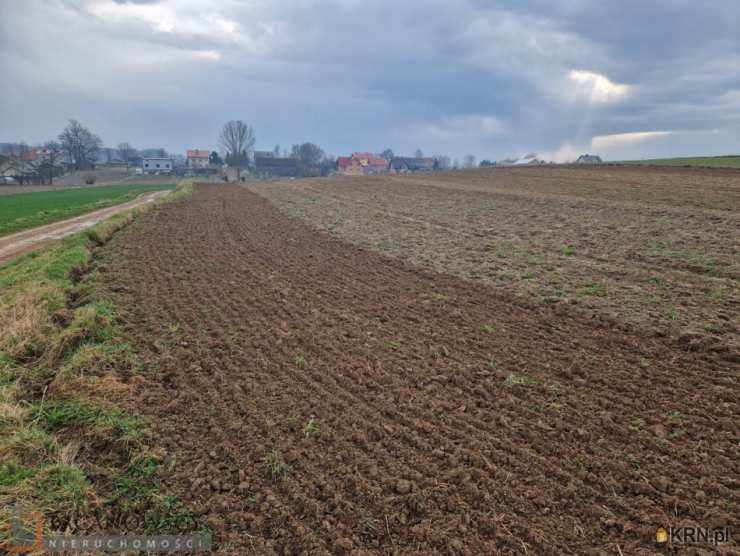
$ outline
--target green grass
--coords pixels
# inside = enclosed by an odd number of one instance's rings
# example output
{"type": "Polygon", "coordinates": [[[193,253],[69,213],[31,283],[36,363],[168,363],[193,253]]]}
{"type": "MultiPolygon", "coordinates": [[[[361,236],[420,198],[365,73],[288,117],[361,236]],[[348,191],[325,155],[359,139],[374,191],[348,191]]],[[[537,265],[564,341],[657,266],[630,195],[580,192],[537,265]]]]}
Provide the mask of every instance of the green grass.
{"type": "Polygon", "coordinates": [[[662,159],[652,159],[624,161],[619,162],[620,164],[643,165],[676,166],[713,167],[720,168],[740,168],[740,156],[730,155],[726,156],[700,157],[682,157],[662,159]]]}
{"type": "Polygon", "coordinates": [[[78,400],[60,400],[37,405],[32,412],[32,416],[47,432],[55,432],[63,429],[75,427],[82,428],[92,428],[109,438],[126,442],[139,442],[143,437],[143,425],[140,420],[119,410],[103,408],[78,400]]]}
{"type": "Polygon", "coordinates": [[[10,487],[15,485],[26,479],[35,476],[35,469],[25,467],[15,462],[10,462],[0,465],[0,487],[10,487]]]}
{"type": "Polygon", "coordinates": [[[159,190],[174,189],[174,185],[159,185],[127,184],[24,193],[3,196],[0,205],[0,237],[26,229],[51,223],[99,209],[122,203],[133,199],[142,193],[159,190]]]}
{"type": "MultiPolygon", "coordinates": [[[[116,309],[101,287],[93,250],[108,241],[114,232],[133,220],[132,211],[111,218],[84,233],[71,236],[0,267],[0,400],[0,522],[7,518],[7,509],[18,503],[60,520],[64,529],[70,516],[87,516],[94,508],[105,507],[115,514],[139,517],[145,532],[191,531],[197,522],[182,501],[165,493],[160,474],[171,472],[176,460],[164,451],[147,445],[146,424],[139,418],[98,400],[111,386],[121,382],[118,373],[129,373],[141,367],[134,347],[126,343],[117,320],[116,309]]],[[[186,195],[191,188],[185,183],[175,195],[186,195]]]]}
{"type": "Polygon", "coordinates": [[[268,477],[275,482],[279,481],[292,471],[292,467],[285,462],[277,449],[273,449],[264,459],[264,468],[268,477]]]}
{"type": "Polygon", "coordinates": [[[310,438],[314,436],[318,436],[320,432],[320,428],[316,420],[315,416],[312,415],[303,430],[305,438],[310,438]]]}

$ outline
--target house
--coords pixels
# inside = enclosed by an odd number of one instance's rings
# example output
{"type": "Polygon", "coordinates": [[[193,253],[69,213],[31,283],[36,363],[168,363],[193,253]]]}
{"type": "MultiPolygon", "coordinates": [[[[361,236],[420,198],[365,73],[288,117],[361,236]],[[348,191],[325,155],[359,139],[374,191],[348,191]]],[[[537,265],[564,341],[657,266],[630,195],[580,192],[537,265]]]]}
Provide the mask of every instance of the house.
{"type": "Polygon", "coordinates": [[[399,157],[394,157],[388,164],[388,170],[393,173],[401,173],[421,171],[431,171],[435,169],[435,160],[431,158],[399,157]]]}
{"type": "Polygon", "coordinates": [[[156,175],[163,174],[172,174],[174,165],[172,158],[160,157],[148,157],[142,159],[142,172],[145,174],[152,174],[156,175]]]}
{"type": "Polygon", "coordinates": [[[602,159],[598,155],[584,154],[579,156],[575,163],[582,164],[598,164],[602,163],[602,159]]]}
{"type": "Polygon", "coordinates": [[[257,157],[272,157],[274,158],[276,156],[274,151],[254,151],[253,155],[254,155],[255,159],[257,157]]]}
{"type": "Polygon", "coordinates": [[[186,151],[187,159],[186,164],[188,168],[193,170],[198,169],[205,169],[209,167],[209,158],[210,154],[208,150],[189,149],[186,151]]]}
{"type": "Polygon", "coordinates": [[[364,152],[354,152],[351,156],[337,157],[337,171],[342,174],[349,175],[369,175],[383,173],[387,172],[388,166],[388,162],[383,158],[374,153],[364,152]]]}
{"type": "Polygon", "coordinates": [[[256,155],[254,160],[255,166],[255,174],[259,177],[263,178],[276,177],[296,177],[299,172],[298,160],[294,158],[275,157],[272,153],[270,156],[256,155]]]}
{"type": "Polygon", "coordinates": [[[539,159],[534,155],[528,155],[521,158],[509,158],[492,163],[497,166],[517,166],[534,165],[538,165],[545,164],[545,161],[539,159]]]}
{"type": "Polygon", "coordinates": [[[351,156],[341,156],[337,158],[337,171],[342,174],[347,175],[363,175],[363,167],[359,160],[351,156]]]}
{"type": "Polygon", "coordinates": [[[363,174],[368,175],[386,173],[388,169],[388,161],[380,156],[370,153],[353,153],[352,157],[359,160],[363,168],[363,174]]]}

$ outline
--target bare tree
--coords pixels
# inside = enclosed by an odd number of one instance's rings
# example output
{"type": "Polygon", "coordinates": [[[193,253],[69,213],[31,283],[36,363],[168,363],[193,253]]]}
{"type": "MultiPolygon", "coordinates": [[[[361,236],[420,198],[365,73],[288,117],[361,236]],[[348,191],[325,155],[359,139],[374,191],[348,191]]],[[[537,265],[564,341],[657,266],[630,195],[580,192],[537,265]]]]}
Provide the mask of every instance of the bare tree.
{"type": "Polygon", "coordinates": [[[434,157],[437,162],[437,169],[444,170],[449,169],[451,165],[451,161],[449,156],[443,155],[438,155],[434,157]]]}
{"type": "Polygon", "coordinates": [[[309,142],[293,145],[291,156],[299,161],[300,170],[302,175],[307,176],[315,175],[321,173],[321,163],[324,158],[324,151],[318,146],[309,142]]]}
{"type": "Polygon", "coordinates": [[[279,158],[281,153],[280,146],[279,144],[276,144],[273,150],[273,156],[277,158],[279,158]]]}
{"type": "Polygon", "coordinates": [[[241,181],[241,169],[247,166],[256,141],[254,132],[252,127],[239,120],[232,120],[223,125],[219,138],[219,142],[221,149],[225,152],[226,163],[237,168],[237,180],[241,181]]]}
{"type": "Polygon", "coordinates": [[[135,148],[131,146],[131,144],[127,142],[123,142],[118,145],[117,149],[121,158],[126,164],[127,171],[129,165],[137,155],[137,152],[135,148]]]}
{"type": "Polygon", "coordinates": [[[381,157],[388,161],[392,160],[394,157],[394,153],[392,149],[388,148],[381,152],[381,157]]]}
{"type": "Polygon", "coordinates": [[[53,185],[53,178],[57,170],[62,159],[63,152],[60,144],[56,141],[49,141],[44,144],[41,156],[40,166],[39,170],[42,175],[47,175],[49,180],[49,185],[53,185]]]}
{"type": "Polygon", "coordinates": [[[464,156],[464,168],[469,169],[474,167],[475,163],[475,156],[471,154],[469,154],[464,156]]]}
{"type": "Polygon", "coordinates": [[[25,143],[16,143],[6,146],[7,159],[4,170],[12,172],[16,180],[22,185],[31,179],[31,175],[36,172],[36,165],[37,159],[29,148],[25,143]]]}
{"type": "Polygon", "coordinates": [[[415,157],[418,158],[423,158],[423,153],[421,149],[417,149],[415,152],[415,157]]]}
{"type": "Polygon", "coordinates": [[[62,150],[66,153],[70,161],[75,164],[76,168],[86,167],[94,163],[97,157],[97,153],[102,145],[102,141],[99,136],[93,133],[76,120],[71,119],[68,125],[59,136],[62,150]]]}

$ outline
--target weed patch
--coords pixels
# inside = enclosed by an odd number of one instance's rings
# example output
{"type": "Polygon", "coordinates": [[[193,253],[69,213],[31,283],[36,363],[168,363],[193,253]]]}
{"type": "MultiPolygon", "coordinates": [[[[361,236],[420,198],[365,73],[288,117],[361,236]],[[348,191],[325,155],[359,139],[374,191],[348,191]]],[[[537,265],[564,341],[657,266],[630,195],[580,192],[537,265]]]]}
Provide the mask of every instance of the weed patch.
{"type": "Polygon", "coordinates": [[[284,461],[279,451],[275,449],[266,456],[264,460],[264,468],[267,475],[272,481],[276,482],[282,479],[292,471],[292,467],[286,463],[284,461]]]}
{"type": "Polygon", "coordinates": [[[506,377],[504,381],[504,385],[509,387],[516,386],[531,386],[537,384],[537,382],[535,379],[525,376],[511,374],[506,377]]]}
{"type": "Polygon", "coordinates": [[[294,362],[296,367],[300,369],[302,369],[306,368],[307,364],[307,362],[306,358],[303,354],[299,354],[295,356],[294,362]]]}

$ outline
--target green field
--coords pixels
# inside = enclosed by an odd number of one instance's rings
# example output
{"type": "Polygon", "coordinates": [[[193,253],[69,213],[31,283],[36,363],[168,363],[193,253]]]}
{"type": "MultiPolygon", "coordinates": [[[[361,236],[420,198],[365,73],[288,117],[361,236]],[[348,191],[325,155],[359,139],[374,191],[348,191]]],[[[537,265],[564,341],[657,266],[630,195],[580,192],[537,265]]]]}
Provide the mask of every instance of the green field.
{"type": "Polygon", "coordinates": [[[620,164],[654,165],[667,166],[685,166],[704,167],[727,168],[740,168],[740,155],[729,155],[727,156],[699,157],[683,157],[663,159],[649,159],[643,160],[621,161],[620,164]]]}
{"type": "Polygon", "coordinates": [[[127,184],[125,185],[116,185],[14,194],[0,197],[0,236],[6,235],[26,229],[62,220],[92,211],[129,201],[146,192],[174,188],[175,184],[159,184],[153,185],[127,184]]]}

